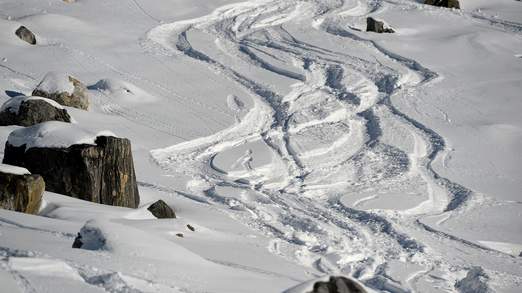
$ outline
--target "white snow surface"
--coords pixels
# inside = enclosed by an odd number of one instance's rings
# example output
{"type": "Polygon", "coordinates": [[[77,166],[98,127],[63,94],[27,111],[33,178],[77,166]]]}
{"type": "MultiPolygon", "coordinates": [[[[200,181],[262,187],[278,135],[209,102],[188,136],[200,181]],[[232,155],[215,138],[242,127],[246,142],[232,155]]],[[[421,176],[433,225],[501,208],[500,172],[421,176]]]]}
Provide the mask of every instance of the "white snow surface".
{"type": "Polygon", "coordinates": [[[88,144],[95,145],[95,141],[98,136],[117,136],[111,132],[106,130],[95,133],[82,128],[76,124],[56,121],[49,121],[32,126],[18,129],[10,133],[7,141],[10,145],[17,146],[25,145],[25,150],[33,148],[43,148],[47,147],[52,148],[66,148],[73,145],[80,144],[88,144]]]}
{"type": "MultiPolygon", "coordinates": [[[[141,199],[140,208],[134,210],[94,204],[47,192],[38,217],[0,210],[0,281],[8,292],[282,292],[290,288],[306,289],[319,277],[336,274],[350,276],[375,292],[468,292],[476,287],[485,292],[519,292],[522,287],[522,157],[520,153],[522,138],[522,2],[513,0],[461,0],[462,11],[423,5],[420,0],[239,0],[74,1],[4,0],[0,2],[0,102],[32,92],[46,72],[67,72],[87,84],[92,106],[90,112],[67,108],[77,124],[52,122],[26,128],[16,126],[0,127],[0,138],[21,145],[68,146],[77,142],[91,143],[101,130],[107,129],[131,140],[141,199]],[[155,220],[145,207],[160,198],[176,210],[177,219],[155,220]],[[82,229],[105,241],[103,249],[71,249],[72,243],[82,229]],[[367,16],[385,21],[397,32],[393,34],[365,33],[367,16]],[[31,46],[14,36],[14,30],[23,24],[38,36],[38,45],[31,46]]],[[[71,89],[63,74],[49,79],[48,90],[71,89]]]]}
{"type": "Polygon", "coordinates": [[[5,164],[0,164],[0,172],[18,175],[24,175],[31,174],[26,168],[5,164]]]}

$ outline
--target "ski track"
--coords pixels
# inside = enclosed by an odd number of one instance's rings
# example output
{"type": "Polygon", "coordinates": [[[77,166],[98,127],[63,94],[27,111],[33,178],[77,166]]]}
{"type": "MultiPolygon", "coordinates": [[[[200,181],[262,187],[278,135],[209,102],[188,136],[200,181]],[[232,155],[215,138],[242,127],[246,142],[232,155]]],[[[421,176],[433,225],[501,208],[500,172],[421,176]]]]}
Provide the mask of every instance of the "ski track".
{"type": "MultiPolygon", "coordinates": [[[[392,104],[392,97],[414,92],[438,78],[438,74],[423,66],[416,61],[394,53],[342,25],[342,17],[362,17],[393,4],[415,6],[412,2],[369,1],[367,6],[360,1],[284,1],[267,0],[244,2],[225,6],[206,16],[191,20],[162,24],[149,31],[143,46],[150,52],[162,55],[183,55],[227,77],[250,93],[255,102],[254,107],[233,126],[215,134],[151,152],[153,157],[165,170],[190,175],[203,188],[188,189],[205,197],[214,204],[221,206],[232,217],[278,240],[268,249],[283,257],[317,269],[324,273],[347,272],[375,289],[391,292],[417,292],[417,284],[436,267],[447,268],[462,264],[453,264],[440,255],[427,253],[426,239],[436,243],[451,241],[454,246],[486,252],[493,257],[506,258],[510,256],[443,232],[421,222],[427,216],[441,215],[456,216],[474,200],[472,190],[439,175],[432,167],[432,161],[447,152],[445,139],[432,129],[402,112],[392,104]],[[426,201],[406,211],[366,210],[348,206],[341,201],[344,195],[364,190],[388,190],[400,183],[425,186],[426,201]],[[216,156],[245,144],[263,142],[273,155],[272,162],[282,168],[267,171],[245,163],[245,169],[239,176],[214,164],[216,156]],[[306,21],[310,22],[308,29],[324,34],[337,41],[344,40],[371,52],[372,58],[366,58],[315,45],[299,39],[293,30],[306,21]],[[415,143],[414,152],[383,142],[383,120],[386,113],[399,125],[408,130],[415,143]],[[216,38],[216,42],[236,45],[226,47],[228,55],[235,55],[237,64],[229,65],[212,56],[212,48],[195,48],[190,41],[190,34],[197,31],[216,38]],[[296,81],[289,94],[280,94],[260,80],[252,79],[241,71],[240,66],[254,66],[280,77],[296,81]],[[385,268],[391,259],[405,259],[422,265],[424,269],[412,273],[404,285],[387,274],[385,268]],[[299,133],[304,139],[317,135],[317,141],[332,139],[334,147],[306,150],[301,149],[307,143],[296,144],[299,133]],[[345,127],[354,138],[359,130],[365,135],[358,142],[337,140],[334,127],[345,127]],[[240,194],[249,193],[259,195],[258,199],[252,201],[221,192],[221,188],[228,188],[240,194]],[[355,179],[348,185],[342,170],[353,168],[355,179]],[[353,149],[349,152],[338,151],[349,143],[353,149]],[[286,68],[276,65],[273,61],[286,63],[286,68]]],[[[493,23],[518,32],[518,24],[493,23]]],[[[446,288],[453,288],[455,281],[440,279],[446,288]]],[[[374,199],[368,196],[357,203],[374,199]]],[[[481,20],[492,20],[472,15],[481,20]]]]}

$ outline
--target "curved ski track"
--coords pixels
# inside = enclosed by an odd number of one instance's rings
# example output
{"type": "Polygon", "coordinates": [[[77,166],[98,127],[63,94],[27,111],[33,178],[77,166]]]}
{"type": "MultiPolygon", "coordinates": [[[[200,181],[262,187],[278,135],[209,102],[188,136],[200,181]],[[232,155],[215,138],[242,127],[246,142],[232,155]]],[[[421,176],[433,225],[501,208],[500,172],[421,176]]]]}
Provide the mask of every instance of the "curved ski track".
{"type": "MultiPolygon", "coordinates": [[[[306,1],[288,0],[246,1],[225,6],[208,15],[196,19],[158,25],[147,34],[147,50],[156,50],[158,54],[182,54],[196,62],[204,63],[212,70],[227,77],[250,92],[255,106],[236,124],[218,133],[151,152],[153,157],[164,169],[192,176],[193,180],[187,187],[200,186],[194,190],[228,211],[231,216],[269,235],[274,239],[268,249],[274,253],[326,273],[344,272],[353,275],[375,289],[391,292],[416,292],[422,278],[454,291],[455,279],[430,279],[429,275],[435,268],[447,272],[452,268],[466,268],[462,262],[453,263],[432,245],[450,243],[450,249],[486,251],[490,258],[512,259],[507,255],[442,232],[421,222],[424,217],[437,215],[458,216],[473,200],[473,192],[465,187],[440,176],[431,166],[435,159],[446,152],[445,139],[432,129],[402,112],[392,104],[392,97],[413,93],[438,77],[437,73],[412,60],[389,51],[373,41],[365,39],[342,22],[347,18],[360,18],[391,5],[414,5],[410,2],[319,0],[306,1]],[[231,176],[214,165],[215,158],[223,152],[260,141],[272,151],[279,167],[269,172],[247,168],[242,178],[231,176]],[[421,192],[428,197],[417,206],[403,211],[393,211],[380,209],[364,210],[342,202],[343,195],[361,192],[393,191],[397,185],[421,192]],[[279,93],[261,80],[254,80],[240,70],[240,66],[261,68],[277,77],[295,82],[289,93],[279,93]],[[197,48],[190,43],[191,33],[206,34],[220,44],[227,44],[225,54],[234,58],[234,64],[224,62],[213,56],[212,48],[197,48]],[[406,282],[397,281],[385,272],[390,260],[400,259],[420,265],[424,269],[412,273],[406,282]],[[389,133],[384,121],[389,121],[408,132],[413,144],[413,150],[384,142],[384,136],[389,133]],[[337,43],[350,43],[339,50],[305,41],[300,33],[306,30],[337,43]],[[258,195],[253,199],[238,198],[228,195],[223,189],[258,195]],[[319,144],[318,148],[307,149],[312,142],[319,144]],[[351,54],[353,49],[366,54],[351,54]]],[[[374,197],[357,201],[361,203],[374,197]]]]}

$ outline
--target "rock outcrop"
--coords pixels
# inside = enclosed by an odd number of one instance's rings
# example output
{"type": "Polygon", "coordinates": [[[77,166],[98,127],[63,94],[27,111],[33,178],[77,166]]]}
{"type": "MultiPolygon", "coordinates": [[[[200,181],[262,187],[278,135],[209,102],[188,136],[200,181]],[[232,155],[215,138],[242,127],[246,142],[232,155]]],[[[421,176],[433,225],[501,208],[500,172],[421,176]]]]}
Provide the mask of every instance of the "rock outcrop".
{"type": "Polygon", "coordinates": [[[34,34],[27,28],[24,26],[20,26],[15,32],[16,35],[22,40],[32,45],[35,45],[36,43],[36,38],[34,34]]]}
{"type": "MultiPolygon", "coordinates": [[[[3,162],[9,164],[27,168],[31,172],[42,176],[46,183],[46,189],[50,191],[97,203],[133,208],[139,207],[139,197],[131,149],[131,144],[128,139],[106,136],[97,136],[93,143],[73,144],[69,146],[46,146],[45,143],[56,145],[62,139],[68,138],[73,135],[66,133],[77,131],[74,127],[66,128],[68,124],[56,122],[47,122],[27,128],[15,130],[10,135],[6,145],[3,162]],[[50,141],[44,141],[46,135],[50,137],[50,141]],[[55,131],[49,126],[58,127],[55,131]]],[[[84,137],[80,141],[87,141],[84,137]]]]}
{"type": "Polygon", "coordinates": [[[341,276],[337,277],[333,276],[326,282],[321,281],[315,283],[313,287],[313,291],[308,292],[310,293],[366,293],[367,291],[360,285],[354,281],[350,279],[341,276]]]}
{"type": "Polygon", "coordinates": [[[55,102],[49,99],[37,97],[30,97],[21,96],[12,98],[2,105],[0,112],[0,126],[12,125],[29,126],[48,121],[54,121],[71,122],[71,118],[66,109],[65,109],[55,102]]]}
{"type": "Polygon", "coordinates": [[[436,6],[449,8],[453,8],[460,9],[460,4],[458,0],[425,0],[424,4],[436,6]]]}
{"type": "Polygon", "coordinates": [[[176,218],[175,212],[162,200],[158,200],[147,208],[156,218],[161,218],[159,219],[166,218],[176,218]]]}
{"type": "Polygon", "coordinates": [[[62,105],[87,110],[89,106],[89,100],[86,86],[73,77],[66,74],[51,72],[45,75],[43,79],[32,93],[33,96],[38,96],[47,98],[55,101],[62,105]]]}
{"type": "Polygon", "coordinates": [[[43,193],[45,189],[45,184],[43,178],[38,175],[31,175],[27,169],[1,164],[0,165],[0,208],[31,214],[35,214],[39,212],[43,193]]]}
{"type": "Polygon", "coordinates": [[[370,32],[383,33],[394,33],[395,31],[390,27],[389,27],[382,21],[377,20],[371,17],[367,17],[367,26],[366,31],[370,32]]]}

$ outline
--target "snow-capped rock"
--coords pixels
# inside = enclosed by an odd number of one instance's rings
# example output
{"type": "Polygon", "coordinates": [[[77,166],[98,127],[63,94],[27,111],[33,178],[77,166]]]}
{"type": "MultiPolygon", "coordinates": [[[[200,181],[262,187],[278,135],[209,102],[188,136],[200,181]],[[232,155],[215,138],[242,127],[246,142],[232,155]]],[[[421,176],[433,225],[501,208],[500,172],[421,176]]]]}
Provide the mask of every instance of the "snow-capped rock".
{"type": "Polygon", "coordinates": [[[87,93],[87,89],[83,83],[68,74],[56,72],[48,72],[37,86],[32,93],[33,96],[40,96],[54,100],[62,105],[87,110],[89,106],[89,99],[87,93]]]}
{"type": "Polygon", "coordinates": [[[54,121],[71,122],[71,118],[66,109],[65,109],[55,101],[48,99],[39,97],[35,97],[17,96],[19,97],[14,97],[4,103],[0,109],[0,125],[12,125],[29,126],[48,121],[54,121]]]}

